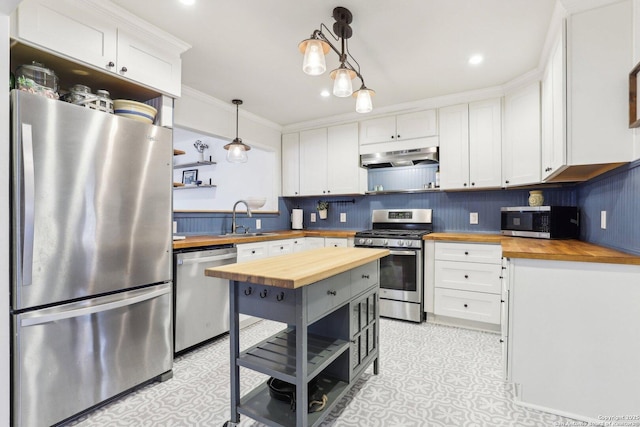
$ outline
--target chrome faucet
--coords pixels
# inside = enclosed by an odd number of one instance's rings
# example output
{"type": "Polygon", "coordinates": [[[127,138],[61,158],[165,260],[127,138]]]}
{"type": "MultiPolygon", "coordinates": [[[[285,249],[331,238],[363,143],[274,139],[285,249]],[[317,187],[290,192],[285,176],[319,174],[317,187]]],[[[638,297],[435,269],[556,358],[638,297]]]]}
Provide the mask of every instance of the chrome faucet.
{"type": "Polygon", "coordinates": [[[246,212],[248,217],[252,217],[252,213],[250,208],[247,202],[243,200],[239,200],[234,204],[233,208],[232,221],[232,234],[237,234],[237,228],[241,228],[240,227],[245,229],[245,233],[247,233],[249,229],[249,227],[241,226],[237,226],[236,221],[236,209],[238,204],[243,203],[246,207],[246,212]]]}

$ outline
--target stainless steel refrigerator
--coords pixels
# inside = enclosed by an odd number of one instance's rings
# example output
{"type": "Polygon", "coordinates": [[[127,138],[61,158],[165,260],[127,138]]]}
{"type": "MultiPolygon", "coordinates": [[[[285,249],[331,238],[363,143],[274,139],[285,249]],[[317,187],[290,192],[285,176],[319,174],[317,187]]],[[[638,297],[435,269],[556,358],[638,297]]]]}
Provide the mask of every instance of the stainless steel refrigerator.
{"type": "Polygon", "coordinates": [[[11,280],[12,346],[12,418],[14,426],[47,426],[60,422],[122,392],[151,379],[170,374],[173,354],[172,345],[172,135],[170,130],[20,91],[11,92],[12,124],[11,160],[12,264],[11,280]]]}

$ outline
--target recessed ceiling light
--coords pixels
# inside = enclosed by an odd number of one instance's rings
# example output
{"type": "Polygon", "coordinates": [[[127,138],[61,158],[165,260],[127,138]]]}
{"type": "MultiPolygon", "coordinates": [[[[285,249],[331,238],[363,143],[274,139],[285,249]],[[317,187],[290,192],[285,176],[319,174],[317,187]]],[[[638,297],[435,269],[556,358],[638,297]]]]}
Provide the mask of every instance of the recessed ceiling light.
{"type": "Polygon", "coordinates": [[[329,97],[331,94],[329,90],[325,89],[321,91],[320,95],[323,97],[329,97]]]}
{"type": "Polygon", "coordinates": [[[193,5],[195,2],[195,0],[179,0],[182,4],[187,5],[193,5]]]}
{"type": "Polygon", "coordinates": [[[483,56],[479,54],[478,54],[470,56],[469,61],[468,61],[470,65],[477,65],[483,62],[483,56]]]}

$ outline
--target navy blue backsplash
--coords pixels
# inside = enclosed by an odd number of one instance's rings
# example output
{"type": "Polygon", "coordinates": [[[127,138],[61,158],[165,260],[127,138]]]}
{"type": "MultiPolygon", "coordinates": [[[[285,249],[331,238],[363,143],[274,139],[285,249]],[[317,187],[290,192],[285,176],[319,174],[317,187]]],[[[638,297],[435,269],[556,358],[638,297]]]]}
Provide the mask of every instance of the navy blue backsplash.
{"type": "Polygon", "coordinates": [[[578,204],[581,208],[581,226],[580,239],[593,243],[635,254],[640,256],[640,226],[638,226],[638,217],[640,213],[640,159],[579,185],[577,189],[578,204]],[[600,213],[603,209],[607,211],[607,228],[604,230],[600,228],[600,213]]]}
{"type": "MultiPolygon", "coordinates": [[[[279,198],[279,214],[254,214],[253,219],[247,219],[244,213],[238,214],[238,224],[254,227],[256,218],[261,218],[263,231],[290,229],[290,213],[293,208],[302,208],[304,212],[304,229],[338,229],[359,230],[371,228],[371,210],[397,208],[432,208],[434,231],[443,232],[465,232],[498,233],[500,229],[500,208],[504,206],[526,206],[528,202],[528,190],[511,189],[505,190],[446,192],[436,191],[358,196],[279,198]],[[316,211],[317,200],[331,201],[327,219],[310,223],[310,214],[316,211]],[[469,212],[478,212],[479,224],[469,225],[469,212]],[[347,213],[347,223],[339,222],[341,212],[347,213]]],[[[551,188],[540,187],[543,191],[545,205],[576,205],[580,207],[581,219],[580,240],[640,255],[640,227],[636,224],[640,212],[640,159],[579,185],[551,188]],[[600,230],[600,210],[607,210],[607,230],[600,230]]],[[[174,218],[178,223],[178,233],[183,234],[222,234],[231,230],[231,215],[227,213],[175,213],[174,218]]]]}

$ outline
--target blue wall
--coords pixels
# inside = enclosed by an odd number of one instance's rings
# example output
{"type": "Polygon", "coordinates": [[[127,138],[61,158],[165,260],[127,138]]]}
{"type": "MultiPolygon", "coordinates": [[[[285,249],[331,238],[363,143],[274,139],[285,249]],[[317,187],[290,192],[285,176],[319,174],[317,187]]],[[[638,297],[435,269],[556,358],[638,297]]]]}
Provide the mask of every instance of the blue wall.
{"type": "Polygon", "coordinates": [[[577,188],[578,204],[581,208],[581,240],[640,255],[640,224],[637,220],[640,216],[640,159],[581,184],[577,188]],[[603,209],[607,211],[607,227],[605,231],[600,228],[600,213],[603,209]]]}
{"type": "MultiPolygon", "coordinates": [[[[523,206],[528,204],[528,190],[505,190],[449,192],[429,191],[406,194],[385,194],[358,196],[279,198],[279,214],[257,214],[251,219],[247,219],[244,213],[238,215],[238,224],[254,227],[256,217],[262,219],[262,230],[267,231],[290,229],[290,210],[298,207],[304,209],[304,229],[341,229],[358,230],[371,228],[371,210],[390,208],[432,208],[434,231],[498,233],[500,229],[500,206],[523,206]],[[316,212],[316,204],[318,200],[330,201],[328,219],[310,223],[310,212],[316,212]],[[479,225],[469,225],[469,212],[479,212],[479,225]],[[340,212],[347,213],[347,223],[339,223],[340,212]]],[[[541,186],[546,205],[578,205],[581,211],[581,240],[640,255],[640,226],[637,221],[640,216],[640,160],[583,183],[554,188],[541,186]],[[607,230],[600,230],[600,210],[607,210],[607,230]]],[[[173,216],[178,222],[178,232],[182,234],[222,234],[231,230],[231,215],[227,213],[177,213],[173,216]]],[[[370,184],[384,184],[386,190],[392,188],[397,177],[417,176],[416,180],[431,179],[434,169],[415,167],[411,168],[394,168],[393,171],[370,171],[370,184]],[[389,174],[397,174],[392,180],[389,174]]]]}

